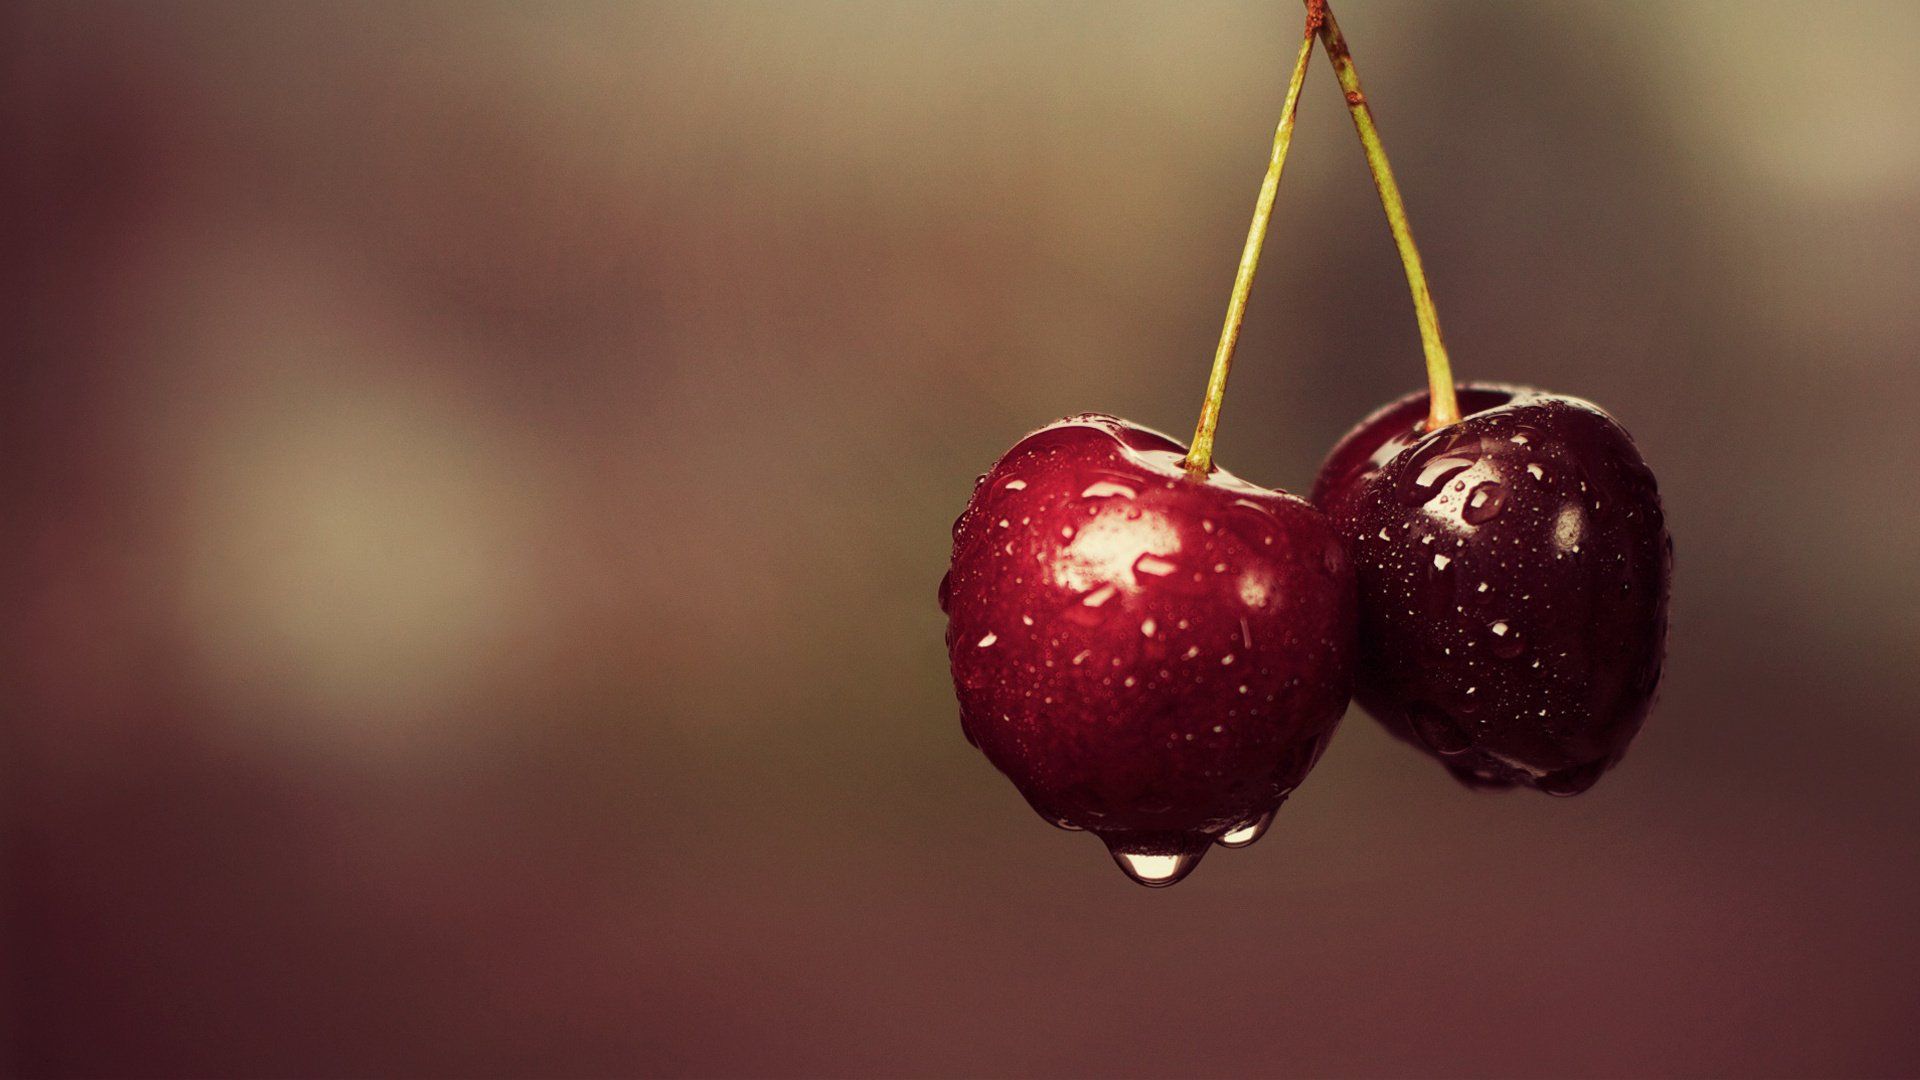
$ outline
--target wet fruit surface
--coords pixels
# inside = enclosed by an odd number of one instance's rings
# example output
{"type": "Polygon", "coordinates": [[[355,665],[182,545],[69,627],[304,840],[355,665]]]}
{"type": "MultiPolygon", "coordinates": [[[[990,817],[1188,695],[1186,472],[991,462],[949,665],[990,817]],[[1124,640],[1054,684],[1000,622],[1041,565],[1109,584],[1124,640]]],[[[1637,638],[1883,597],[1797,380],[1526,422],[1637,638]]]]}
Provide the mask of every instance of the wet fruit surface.
{"type": "Polygon", "coordinates": [[[1361,656],[1356,699],[1389,729],[1433,755],[1469,786],[1506,787],[1519,783],[1564,796],[1586,790],[1623,755],[1652,705],[1663,661],[1672,550],[1655,481],[1626,431],[1590,402],[1520,388],[1480,385],[1460,389],[1461,423],[1426,434],[1427,394],[1413,394],[1381,409],[1348,434],[1329,456],[1313,492],[1349,547],[1358,580],[1361,656]]]}
{"type": "Polygon", "coordinates": [[[1183,447],[1162,434],[1091,413],[1059,421],[1021,440],[981,479],[955,527],[952,563],[939,592],[964,733],[1055,825],[1097,833],[1129,875],[1149,885],[1178,881],[1215,842],[1240,847],[1257,839],[1280,804],[1313,767],[1349,700],[1354,650],[1354,582],[1346,553],[1325,516],[1298,497],[1244,483],[1217,468],[1203,483],[1182,470],[1183,447]]]}

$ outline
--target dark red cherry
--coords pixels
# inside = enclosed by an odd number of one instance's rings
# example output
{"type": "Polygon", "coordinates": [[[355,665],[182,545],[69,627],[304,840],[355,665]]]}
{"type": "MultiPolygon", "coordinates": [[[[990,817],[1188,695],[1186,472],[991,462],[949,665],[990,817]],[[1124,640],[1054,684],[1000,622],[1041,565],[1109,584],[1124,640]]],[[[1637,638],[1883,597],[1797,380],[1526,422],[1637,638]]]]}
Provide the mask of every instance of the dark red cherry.
{"type": "Polygon", "coordinates": [[[1559,796],[1583,792],[1622,757],[1650,709],[1662,673],[1672,552],[1655,480],[1628,434],[1606,412],[1582,400],[1510,386],[1474,385],[1459,389],[1460,423],[1426,432],[1427,394],[1403,397],[1364,420],[1332,450],[1315,484],[1314,501],[1330,515],[1355,564],[1361,625],[1357,699],[1380,723],[1434,755],[1469,786],[1506,787],[1521,783],[1559,796]]]}
{"type": "Polygon", "coordinates": [[[955,527],[952,561],[939,593],[964,733],[1050,823],[1097,833],[1129,875],[1146,884],[1171,884],[1192,868],[1211,843],[1249,844],[1316,762],[1350,699],[1355,618],[1353,577],[1345,551],[1324,515],[1296,496],[1250,485],[1219,469],[1199,481],[1183,470],[1184,447],[1166,436],[1108,416],[1090,414],[1067,418],[1023,438],[981,478],[955,527]]]}

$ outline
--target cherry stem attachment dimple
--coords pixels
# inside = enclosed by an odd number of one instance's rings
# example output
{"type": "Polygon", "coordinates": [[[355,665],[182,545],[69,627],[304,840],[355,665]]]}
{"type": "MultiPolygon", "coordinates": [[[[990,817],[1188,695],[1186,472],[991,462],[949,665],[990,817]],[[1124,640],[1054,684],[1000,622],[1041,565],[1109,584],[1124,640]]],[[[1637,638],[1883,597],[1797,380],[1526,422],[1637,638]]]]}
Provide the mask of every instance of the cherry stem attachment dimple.
{"type": "Polygon", "coordinates": [[[1418,323],[1428,376],[1430,406],[1426,429],[1432,430],[1458,423],[1460,416],[1450,364],[1420,257],[1409,227],[1405,208],[1344,37],[1325,0],[1306,0],[1311,20],[1316,12],[1320,17],[1319,36],[1341,86],[1406,275],[1418,323]]]}
{"type": "Polygon", "coordinates": [[[1228,307],[1214,359],[1200,417],[1183,467],[1194,479],[1204,479],[1212,470],[1213,447],[1226,384],[1253,280],[1271,217],[1272,208],[1293,133],[1299,95],[1311,55],[1315,33],[1320,25],[1320,10],[1311,2],[1304,36],[1290,79],[1266,174],[1263,179],[1232,289],[1228,307]]]}

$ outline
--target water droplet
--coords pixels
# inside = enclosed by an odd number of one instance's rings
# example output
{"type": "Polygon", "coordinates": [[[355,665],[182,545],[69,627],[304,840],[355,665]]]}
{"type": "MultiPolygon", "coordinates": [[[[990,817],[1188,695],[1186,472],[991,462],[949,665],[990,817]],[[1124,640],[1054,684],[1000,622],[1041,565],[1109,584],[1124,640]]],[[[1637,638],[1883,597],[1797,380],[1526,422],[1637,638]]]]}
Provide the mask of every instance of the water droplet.
{"type": "Polygon", "coordinates": [[[997,640],[997,633],[989,632],[977,642],[977,647],[983,648],[992,646],[997,640]]]}
{"type": "Polygon", "coordinates": [[[1076,530],[1071,526],[1062,526],[1060,532],[1063,539],[1072,539],[1076,534],[1076,530]]]}
{"type": "Polygon", "coordinates": [[[1584,516],[1578,505],[1569,505],[1562,508],[1555,520],[1554,540],[1557,547],[1563,552],[1578,553],[1585,528],[1584,516]]]}
{"type": "Polygon", "coordinates": [[[1027,486],[1026,482],[1017,478],[1008,481],[1003,485],[1005,490],[1014,491],[1024,490],[1027,486]]]}
{"type": "Polygon", "coordinates": [[[1101,480],[1091,484],[1080,493],[1082,499],[1090,498],[1117,497],[1127,499],[1135,498],[1138,493],[1135,488],[1110,480],[1101,480]]]}
{"type": "Polygon", "coordinates": [[[1177,564],[1159,556],[1151,554],[1141,554],[1132,565],[1132,569],[1136,575],[1147,575],[1157,577],[1166,577],[1178,570],[1177,564]]]}
{"type": "Polygon", "coordinates": [[[951,592],[951,570],[943,575],[937,591],[938,605],[943,614],[948,612],[951,592]]]}
{"type": "Polygon", "coordinates": [[[1434,566],[1436,570],[1445,570],[1448,565],[1452,561],[1450,557],[1442,554],[1436,554],[1433,559],[1434,566]]]}
{"type": "Polygon", "coordinates": [[[1198,864],[1207,849],[1205,837],[1198,838],[1198,844],[1188,841],[1188,846],[1171,848],[1165,843],[1148,843],[1135,848],[1133,838],[1124,835],[1102,836],[1119,868],[1136,883],[1155,888],[1173,885],[1188,875],[1198,864]]]}
{"type": "Polygon", "coordinates": [[[1229,653],[1223,656],[1220,662],[1224,666],[1230,665],[1235,661],[1235,656],[1229,653]]]}
{"type": "Polygon", "coordinates": [[[1402,503],[1409,506],[1422,506],[1441,493],[1445,485],[1463,471],[1475,465],[1478,459],[1474,447],[1459,448],[1453,439],[1440,438],[1422,450],[1403,472],[1395,493],[1402,503]]]}
{"type": "Polygon", "coordinates": [[[1493,636],[1490,651],[1497,657],[1504,659],[1515,659],[1525,651],[1525,644],[1518,630],[1505,620],[1496,620],[1488,627],[1493,636]]]}
{"type": "Polygon", "coordinates": [[[1537,780],[1538,789],[1553,796],[1576,796],[1591,788],[1606,770],[1607,760],[1603,758],[1593,762],[1546,774],[1537,780]]]}
{"type": "Polygon", "coordinates": [[[1407,709],[1406,718],[1409,725],[1424,743],[1437,754],[1449,756],[1463,753],[1472,747],[1470,738],[1451,717],[1433,706],[1415,705],[1407,709]]]}
{"type": "Polygon", "coordinates": [[[1545,480],[1545,475],[1544,470],[1537,464],[1533,463],[1529,463],[1526,467],[1527,472],[1536,480],[1545,480]]]}
{"type": "Polygon", "coordinates": [[[1103,623],[1111,612],[1107,608],[1108,603],[1117,593],[1117,587],[1110,582],[1084,595],[1078,602],[1069,606],[1063,613],[1062,617],[1077,624],[1090,627],[1103,623]]]}
{"type": "Polygon", "coordinates": [[[1220,836],[1214,841],[1224,848],[1237,849],[1249,846],[1260,839],[1267,832],[1275,817],[1275,811],[1269,810],[1255,819],[1241,823],[1220,836]]]}
{"type": "Polygon", "coordinates": [[[1141,623],[1141,633],[1147,637],[1154,637],[1157,627],[1154,619],[1148,618],[1141,623]]]}
{"type": "Polygon", "coordinates": [[[1507,497],[1507,487],[1496,481],[1485,481],[1475,487],[1467,497],[1462,512],[1463,519],[1469,524],[1477,526],[1489,521],[1499,514],[1507,497]]]}

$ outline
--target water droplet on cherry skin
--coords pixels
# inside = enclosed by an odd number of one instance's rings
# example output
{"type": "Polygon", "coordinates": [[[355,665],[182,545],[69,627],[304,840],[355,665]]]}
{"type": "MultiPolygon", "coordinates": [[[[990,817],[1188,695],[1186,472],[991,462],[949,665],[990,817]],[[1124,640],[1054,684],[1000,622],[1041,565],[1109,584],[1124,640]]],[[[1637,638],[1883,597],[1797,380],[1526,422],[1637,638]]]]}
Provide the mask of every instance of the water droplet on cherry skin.
{"type": "Polygon", "coordinates": [[[1462,472],[1479,463],[1478,445],[1464,445],[1456,435],[1441,435],[1427,446],[1416,451],[1416,457],[1403,472],[1394,494],[1402,504],[1411,507],[1423,507],[1436,497],[1445,493],[1448,484],[1462,472]]]}
{"type": "Polygon", "coordinates": [[[1506,620],[1498,620],[1489,625],[1489,632],[1491,636],[1490,650],[1493,655],[1501,659],[1515,659],[1522,655],[1526,647],[1519,630],[1506,620]]]}
{"type": "Polygon", "coordinates": [[[1498,481],[1489,480],[1479,484],[1465,498],[1460,517],[1468,524],[1478,526],[1489,522],[1500,513],[1507,499],[1507,487],[1498,481]]]}
{"type": "Polygon", "coordinates": [[[1178,563],[1151,553],[1146,553],[1139,556],[1130,567],[1136,576],[1165,577],[1172,575],[1179,569],[1178,563]]]}
{"type": "Polygon", "coordinates": [[[1240,849],[1251,845],[1263,837],[1270,827],[1276,816],[1277,810],[1269,810],[1256,818],[1238,825],[1216,838],[1215,843],[1224,848],[1231,849],[1240,849]]]}
{"type": "Polygon", "coordinates": [[[1087,485],[1080,493],[1081,499],[1108,498],[1117,498],[1129,500],[1136,498],[1139,493],[1135,487],[1110,478],[1100,478],[1087,485]]]}
{"type": "Polygon", "coordinates": [[[1060,616],[1063,620],[1085,627],[1096,627],[1107,621],[1123,605],[1115,602],[1118,589],[1114,584],[1108,583],[1086,593],[1067,606],[1060,616]]]}

